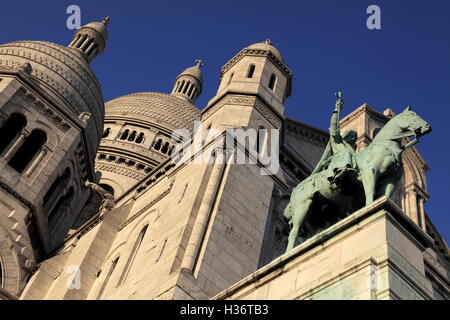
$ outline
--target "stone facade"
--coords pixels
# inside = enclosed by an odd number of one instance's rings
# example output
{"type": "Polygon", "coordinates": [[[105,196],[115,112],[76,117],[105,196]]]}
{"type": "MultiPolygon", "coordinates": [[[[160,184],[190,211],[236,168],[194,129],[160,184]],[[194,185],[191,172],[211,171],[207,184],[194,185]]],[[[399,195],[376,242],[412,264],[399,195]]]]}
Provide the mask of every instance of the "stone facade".
{"type": "MultiPolygon", "coordinates": [[[[338,299],[449,299],[448,277],[449,263],[448,248],[424,211],[423,204],[428,198],[426,180],[427,164],[414,148],[404,159],[405,175],[393,200],[383,199],[332,225],[326,225],[285,256],[288,226],[282,215],[292,189],[309,174],[319,159],[328,141],[328,133],[284,116],[284,101],[292,92],[292,74],[278,50],[268,40],[245,48],[222,67],[218,92],[201,111],[194,106],[203,84],[201,61],[179,74],[170,94],[149,92],[130,94],[103,104],[100,91],[80,91],[99,105],[89,104],[89,110],[69,88],[59,96],[54,90],[62,80],[33,72],[34,60],[18,69],[13,58],[2,58],[0,68],[0,131],[13,114],[24,115],[27,120],[0,155],[0,253],[2,276],[0,298],[41,299],[229,299],[252,298],[297,299],[333,298],[338,299]],[[31,162],[20,173],[11,166],[10,159],[35,127],[44,130],[47,138],[31,162]],[[268,130],[256,147],[241,139],[230,139],[228,131],[240,129],[268,130]],[[263,160],[262,153],[275,145],[281,167],[273,173],[263,160]],[[102,188],[86,189],[87,180],[102,188]],[[237,162],[243,157],[253,160],[241,165],[237,162]],[[44,91],[33,85],[37,81],[46,86],[44,91]],[[54,102],[64,98],[69,105],[54,102]],[[108,193],[114,195],[114,206],[108,193]],[[366,240],[366,246],[356,246],[366,240]]],[[[92,78],[88,63],[105,49],[107,35],[105,22],[89,24],[77,31],[68,48],[48,44],[51,56],[68,49],[67,63],[83,63],[71,80],[81,77],[92,82],[90,90],[98,85],[92,78]]],[[[363,149],[392,114],[388,109],[383,115],[364,104],[341,121],[341,127],[358,131],[358,149],[363,149]]],[[[58,66],[53,71],[64,78],[68,71],[58,66]]],[[[23,47],[41,48],[31,42],[23,47]]],[[[14,116],[15,126],[21,122],[14,116]]]]}

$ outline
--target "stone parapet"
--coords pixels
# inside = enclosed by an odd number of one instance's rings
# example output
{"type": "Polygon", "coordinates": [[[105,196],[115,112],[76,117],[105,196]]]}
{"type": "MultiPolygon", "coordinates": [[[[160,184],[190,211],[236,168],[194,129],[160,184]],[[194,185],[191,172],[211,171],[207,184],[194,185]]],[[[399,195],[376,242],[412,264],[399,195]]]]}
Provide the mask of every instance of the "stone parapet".
{"type": "Polygon", "coordinates": [[[433,288],[425,273],[423,252],[432,245],[432,239],[415,224],[388,198],[382,197],[372,204],[361,209],[302,243],[288,253],[281,256],[214,297],[215,300],[228,299],[232,300],[243,299],[362,299],[366,300],[391,299],[433,299],[433,288]]]}

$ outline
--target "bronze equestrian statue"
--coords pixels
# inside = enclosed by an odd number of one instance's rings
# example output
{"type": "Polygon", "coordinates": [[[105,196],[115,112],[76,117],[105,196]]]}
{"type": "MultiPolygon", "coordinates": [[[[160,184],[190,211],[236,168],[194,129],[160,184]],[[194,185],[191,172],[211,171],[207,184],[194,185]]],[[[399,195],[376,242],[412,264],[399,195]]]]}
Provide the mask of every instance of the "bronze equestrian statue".
{"type": "Polygon", "coordinates": [[[293,249],[304,221],[318,195],[327,202],[340,205],[348,205],[352,200],[352,190],[344,190],[352,185],[348,181],[357,181],[364,190],[366,205],[372,203],[375,199],[384,195],[391,197],[395,190],[396,185],[402,176],[403,170],[401,158],[403,151],[417,143],[419,137],[431,132],[431,126],[408,107],[401,113],[389,120],[379,132],[370,145],[360,152],[355,151],[356,132],[351,130],[341,136],[339,125],[340,112],[343,106],[342,94],[338,92],[335,108],[332,115],[330,129],[330,140],[318,164],[309,177],[302,181],[293,191],[283,215],[288,219],[291,227],[286,253],[293,249]],[[414,140],[402,146],[402,138],[414,136],[414,140]]]}

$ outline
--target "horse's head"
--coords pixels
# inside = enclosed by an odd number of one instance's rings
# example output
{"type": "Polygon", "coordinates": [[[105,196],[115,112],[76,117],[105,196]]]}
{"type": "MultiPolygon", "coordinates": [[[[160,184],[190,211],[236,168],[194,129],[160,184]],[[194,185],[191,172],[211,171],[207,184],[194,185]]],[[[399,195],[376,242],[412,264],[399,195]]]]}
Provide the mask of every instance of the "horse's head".
{"type": "Polygon", "coordinates": [[[411,110],[409,105],[404,111],[396,116],[398,126],[405,132],[410,132],[419,137],[426,134],[430,133],[432,130],[431,125],[420,117],[418,114],[411,110]]]}

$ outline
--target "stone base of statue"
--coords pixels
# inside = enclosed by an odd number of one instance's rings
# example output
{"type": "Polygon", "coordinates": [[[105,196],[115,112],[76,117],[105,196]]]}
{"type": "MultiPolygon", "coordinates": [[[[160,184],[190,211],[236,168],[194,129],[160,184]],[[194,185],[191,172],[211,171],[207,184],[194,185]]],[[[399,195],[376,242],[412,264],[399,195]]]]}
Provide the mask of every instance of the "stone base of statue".
{"type": "Polygon", "coordinates": [[[425,260],[430,258],[426,250],[434,241],[424,232],[389,199],[384,197],[354,213],[302,243],[291,251],[278,258],[216,296],[212,299],[369,299],[436,299],[433,286],[426,276],[425,260]]]}

